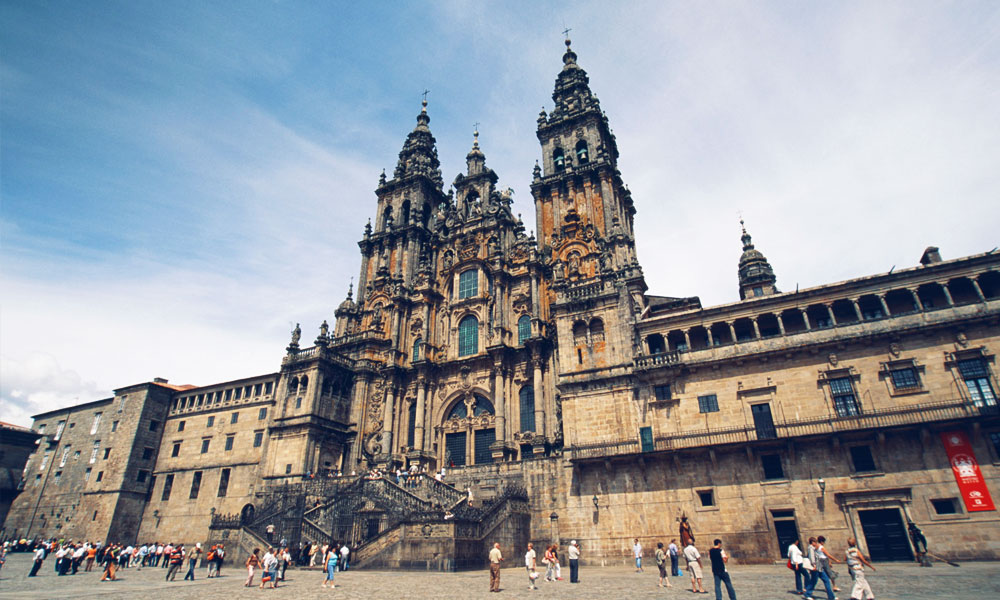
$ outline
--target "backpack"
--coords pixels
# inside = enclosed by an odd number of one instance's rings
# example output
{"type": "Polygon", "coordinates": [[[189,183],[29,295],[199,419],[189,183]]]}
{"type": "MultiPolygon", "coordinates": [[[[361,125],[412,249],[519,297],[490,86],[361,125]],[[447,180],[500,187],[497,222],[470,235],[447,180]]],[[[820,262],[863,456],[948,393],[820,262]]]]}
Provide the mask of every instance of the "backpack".
{"type": "Polygon", "coordinates": [[[657,566],[662,566],[665,561],[665,555],[662,549],[657,549],[655,556],[655,561],[657,566]]]}
{"type": "Polygon", "coordinates": [[[210,550],[206,556],[207,561],[213,561],[215,558],[215,552],[214,550],[210,550]]]}

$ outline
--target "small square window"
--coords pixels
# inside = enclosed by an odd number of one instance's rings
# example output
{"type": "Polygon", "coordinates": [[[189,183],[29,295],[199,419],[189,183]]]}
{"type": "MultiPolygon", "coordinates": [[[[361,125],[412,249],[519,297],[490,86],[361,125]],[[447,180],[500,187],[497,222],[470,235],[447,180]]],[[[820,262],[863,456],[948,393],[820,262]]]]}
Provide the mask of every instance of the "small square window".
{"type": "Polygon", "coordinates": [[[151,420],[149,424],[149,431],[157,431],[159,427],[159,421],[155,420],[151,420]]]}
{"type": "Polygon", "coordinates": [[[92,468],[88,467],[85,471],[85,479],[84,477],[85,482],[88,481],[92,472],[92,468]]]}
{"type": "Polygon", "coordinates": [[[60,482],[62,474],[62,471],[56,471],[54,475],[54,483],[58,484],[60,482]]]}
{"type": "Polygon", "coordinates": [[[266,382],[265,385],[264,390],[264,394],[269,396],[272,392],[273,388],[273,382],[266,382]]]}
{"type": "Polygon", "coordinates": [[[173,445],[172,451],[171,453],[171,457],[178,457],[180,452],[181,442],[175,442],[173,445]]]}
{"type": "Polygon", "coordinates": [[[143,449],[142,458],[144,460],[150,460],[152,457],[153,459],[154,449],[150,447],[147,447],[143,449]]]}
{"type": "Polygon", "coordinates": [[[179,421],[177,429],[178,432],[184,431],[186,422],[182,420],[183,421],[179,421]]]}
{"type": "Polygon", "coordinates": [[[207,419],[206,426],[208,428],[210,428],[214,426],[214,418],[215,420],[214,414],[213,416],[209,416],[207,419]]]}
{"type": "Polygon", "coordinates": [[[954,498],[947,498],[945,499],[934,499],[930,500],[936,514],[941,515],[946,515],[959,514],[956,502],[954,498]]]}
{"type": "Polygon", "coordinates": [[[654,391],[656,400],[661,401],[669,400],[672,396],[671,391],[671,386],[672,385],[668,384],[661,385],[655,386],[654,391]]]}
{"type": "Polygon", "coordinates": [[[235,424],[238,422],[239,412],[235,412],[231,414],[231,424],[235,424]]]}
{"type": "Polygon", "coordinates": [[[703,490],[697,492],[700,502],[702,507],[710,507],[715,506],[714,494],[712,490],[703,490]]]}
{"type": "Polygon", "coordinates": [[[899,391],[907,391],[921,388],[918,375],[916,369],[912,367],[905,367],[890,370],[890,374],[894,388],[899,391]]]}
{"type": "Polygon", "coordinates": [[[145,470],[139,470],[137,474],[136,482],[140,483],[144,483],[146,481],[149,472],[145,470]]]}
{"type": "Polygon", "coordinates": [[[785,479],[781,458],[779,454],[765,454],[760,456],[764,474],[764,480],[776,480],[785,479]]]}
{"type": "Polygon", "coordinates": [[[700,413],[717,412],[719,411],[717,396],[713,394],[698,396],[699,410],[700,413]]]}
{"type": "Polygon", "coordinates": [[[231,451],[233,448],[234,443],[235,435],[230,435],[226,437],[225,444],[225,451],[231,451]]]}
{"type": "Polygon", "coordinates": [[[286,464],[285,471],[286,474],[291,474],[292,469],[292,465],[290,464],[286,464]]]}
{"type": "Polygon", "coordinates": [[[210,444],[210,438],[202,439],[201,453],[204,454],[208,453],[210,444]]]}
{"type": "Polygon", "coordinates": [[[853,446],[849,449],[853,465],[854,472],[858,473],[875,472],[877,468],[871,451],[869,446],[853,446]]]}
{"type": "Polygon", "coordinates": [[[268,408],[264,407],[259,409],[258,416],[258,420],[265,420],[267,416],[267,409],[268,408]]]}

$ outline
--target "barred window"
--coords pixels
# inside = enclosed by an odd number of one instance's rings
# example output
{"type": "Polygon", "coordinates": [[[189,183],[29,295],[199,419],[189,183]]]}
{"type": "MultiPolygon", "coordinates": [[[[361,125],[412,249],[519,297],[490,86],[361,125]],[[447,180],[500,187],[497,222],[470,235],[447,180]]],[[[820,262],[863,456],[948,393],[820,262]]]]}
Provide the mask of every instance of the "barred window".
{"type": "Polygon", "coordinates": [[[517,325],[518,325],[518,344],[523,345],[526,340],[531,336],[531,319],[529,315],[524,315],[519,318],[517,325]]]}
{"type": "Polygon", "coordinates": [[[859,415],[861,413],[850,377],[831,378],[829,381],[830,388],[833,399],[835,410],[838,416],[842,417],[859,415]]]}
{"type": "Polygon", "coordinates": [[[719,408],[716,394],[709,394],[709,395],[698,396],[699,409],[699,413],[718,412],[719,408]]]}
{"type": "Polygon", "coordinates": [[[475,316],[468,315],[460,322],[458,334],[459,339],[458,356],[466,356],[478,353],[478,321],[475,316]]]}
{"type": "Polygon", "coordinates": [[[996,406],[996,396],[989,380],[989,373],[984,362],[981,358],[971,358],[958,361],[958,369],[965,382],[974,406],[996,406]]]}
{"type": "Polygon", "coordinates": [[[414,341],[412,351],[411,362],[420,360],[420,353],[422,341],[422,337],[417,337],[414,341]]]}
{"type": "Polygon", "coordinates": [[[655,398],[659,401],[663,401],[671,399],[671,388],[670,384],[665,384],[663,385],[659,385],[654,387],[655,398]]]}
{"type": "Polygon", "coordinates": [[[920,382],[916,370],[912,367],[906,367],[904,368],[892,369],[890,373],[895,390],[910,390],[920,388],[920,382]]]}
{"type": "Polygon", "coordinates": [[[533,387],[526,385],[521,388],[519,394],[520,416],[520,431],[526,432],[535,430],[535,404],[533,387]]]}
{"type": "Polygon", "coordinates": [[[478,270],[472,269],[461,273],[459,277],[459,298],[461,299],[473,297],[478,295],[478,270]]]}

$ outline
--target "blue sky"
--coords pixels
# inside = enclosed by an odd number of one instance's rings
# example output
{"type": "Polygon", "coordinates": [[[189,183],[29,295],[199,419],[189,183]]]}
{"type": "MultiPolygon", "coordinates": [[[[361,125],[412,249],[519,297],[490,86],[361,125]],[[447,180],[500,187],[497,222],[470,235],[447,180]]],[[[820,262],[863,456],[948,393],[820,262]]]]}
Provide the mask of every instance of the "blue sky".
{"type": "Polygon", "coordinates": [[[381,169],[391,171],[425,88],[446,182],[461,171],[477,120],[488,163],[515,192],[515,207],[533,224],[529,182],[538,151],[534,119],[550,97],[561,62],[564,25],[618,136],[622,173],[636,201],[639,257],[654,295],[699,295],[706,306],[737,300],[738,212],[777,271],[779,288],[789,290],[914,265],[926,245],[937,244],[946,258],[991,250],[998,242],[1000,168],[1000,6],[993,2],[634,2],[433,2],[4,2],[0,8],[0,420],[27,423],[35,412],[108,395],[113,388],[164,376],[176,383],[202,384],[277,370],[290,327],[299,321],[308,336],[342,299],[360,264],[356,242],[375,206],[374,189],[381,169]]]}

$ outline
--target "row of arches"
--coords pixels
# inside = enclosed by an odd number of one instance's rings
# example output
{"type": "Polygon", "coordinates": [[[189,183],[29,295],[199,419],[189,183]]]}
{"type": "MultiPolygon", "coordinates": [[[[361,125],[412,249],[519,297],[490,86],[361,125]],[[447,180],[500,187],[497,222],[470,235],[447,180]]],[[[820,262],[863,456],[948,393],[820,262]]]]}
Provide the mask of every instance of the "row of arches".
{"type": "MultiPolygon", "coordinates": [[[[397,213],[394,214],[393,209],[391,204],[387,203],[383,210],[381,222],[379,224],[380,229],[387,229],[390,223],[397,227],[411,225],[411,216],[411,203],[409,199],[405,199],[401,205],[397,213]]],[[[422,227],[428,228],[430,224],[432,212],[431,205],[427,202],[423,202],[420,208],[419,217],[419,222],[422,227]]]]}
{"type": "Polygon", "coordinates": [[[695,350],[828,328],[976,303],[1000,298],[1000,272],[988,271],[975,278],[959,277],[943,282],[930,282],[911,288],[896,288],[880,294],[867,294],[854,298],[843,298],[827,303],[815,303],[804,308],[794,307],[775,313],[764,313],[760,315],[670,331],[665,335],[656,332],[645,337],[646,350],[650,355],[667,352],[695,350]]]}

